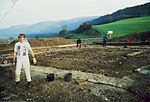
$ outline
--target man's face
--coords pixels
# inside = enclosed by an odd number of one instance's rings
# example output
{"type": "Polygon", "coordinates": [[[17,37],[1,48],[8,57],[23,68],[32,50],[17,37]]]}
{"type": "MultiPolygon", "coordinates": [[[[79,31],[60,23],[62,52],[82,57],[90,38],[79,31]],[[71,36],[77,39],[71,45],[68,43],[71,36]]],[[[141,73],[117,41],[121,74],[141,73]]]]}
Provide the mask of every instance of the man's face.
{"type": "Polygon", "coordinates": [[[25,38],[22,36],[20,36],[19,39],[22,44],[25,38]]]}

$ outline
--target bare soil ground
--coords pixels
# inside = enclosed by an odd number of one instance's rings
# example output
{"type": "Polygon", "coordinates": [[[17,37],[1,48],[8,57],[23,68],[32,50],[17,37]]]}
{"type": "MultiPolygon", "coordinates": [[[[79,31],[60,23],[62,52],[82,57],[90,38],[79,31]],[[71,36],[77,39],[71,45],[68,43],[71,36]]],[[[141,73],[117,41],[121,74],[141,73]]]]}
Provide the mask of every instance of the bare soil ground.
{"type": "Polygon", "coordinates": [[[130,41],[137,42],[149,42],[150,40],[150,31],[146,31],[148,32],[135,33],[131,34],[118,37],[115,37],[111,39],[109,39],[109,42],[126,42],[130,41]]]}
{"type": "Polygon", "coordinates": [[[134,70],[137,68],[150,64],[150,57],[149,59],[150,54],[150,50],[143,53],[139,55],[135,56],[127,56],[127,54],[140,51],[147,50],[147,48],[129,47],[130,48],[116,47],[108,47],[104,48],[98,45],[90,45],[89,47],[85,47],[80,49],[73,48],[58,48],[56,52],[56,50],[51,51],[48,49],[41,49],[40,51],[36,50],[37,53],[41,51],[43,52],[44,53],[38,54],[36,56],[39,63],[36,65],[43,66],[49,66],[62,69],[74,70],[78,70],[86,72],[96,73],[98,74],[100,73],[108,76],[119,77],[127,76],[133,74],[133,70],[134,70]],[[46,52],[46,51],[50,51],[51,52],[46,52]]]}
{"type": "MultiPolygon", "coordinates": [[[[58,69],[77,70],[85,72],[89,72],[97,74],[103,74],[106,76],[117,77],[122,78],[120,77],[130,76],[134,80],[134,84],[126,88],[125,88],[123,92],[115,90],[110,89],[106,89],[100,90],[98,89],[102,96],[97,96],[92,94],[91,90],[87,88],[83,88],[75,83],[74,81],[70,82],[66,82],[62,80],[56,80],[52,82],[47,82],[46,79],[40,78],[40,75],[34,76],[31,78],[33,79],[32,84],[33,86],[29,89],[26,88],[26,81],[24,73],[21,75],[22,80],[18,88],[15,88],[15,83],[13,80],[9,79],[5,72],[0,71],[0,101],[36,101],[67,102],[111,102],[109,101],[116,102],[149,102],[150,98],[150,76],[137,73],[133,72],[133,70],[146,65],[150,65],[150,50],[149,46],[135,46],[124,48],[121,46],[109,46],[104,48],[100,45],[92,45],[84,44],[81,49],[74,47],[67,47],[57,48],[55,47],[39,49],[38,48],[34,49],[35,55],[38,62],[36,66],[44,66],[58,68],[58,69]],[[144,52],[134,56],[129,56],[127,55],[136,52],[140,52],[144,52]]],[[[12,51],[2,51],[1,54],[8,54],[12,53],[12,51]]],[[[33,46],[36,47],[38,46],[33,46]]]]}

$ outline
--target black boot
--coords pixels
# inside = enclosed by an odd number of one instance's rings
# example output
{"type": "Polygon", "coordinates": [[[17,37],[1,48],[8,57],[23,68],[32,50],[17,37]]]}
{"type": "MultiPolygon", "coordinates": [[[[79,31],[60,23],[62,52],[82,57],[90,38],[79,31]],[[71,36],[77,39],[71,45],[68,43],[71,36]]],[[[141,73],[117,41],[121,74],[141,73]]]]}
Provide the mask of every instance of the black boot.
{"type": "Polygon", "coordinates": [[[19,82],[16,82],[15,88],[17,88],[19,84],[19,82]]]}
{"type": "Polygon", "coordinates": [[[28,88],[32,87],[31,86],[31,82],[28,82],[27,87],[28,88]]]}

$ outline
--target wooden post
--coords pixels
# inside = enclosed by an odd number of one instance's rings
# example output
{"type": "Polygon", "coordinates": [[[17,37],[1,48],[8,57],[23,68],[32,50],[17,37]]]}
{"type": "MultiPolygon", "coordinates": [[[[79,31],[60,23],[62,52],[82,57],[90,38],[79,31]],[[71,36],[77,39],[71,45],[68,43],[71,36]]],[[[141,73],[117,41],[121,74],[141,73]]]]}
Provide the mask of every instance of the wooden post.
{"type": "Polygon", "coordinates": [[[111,33],[109,33],[109,36],[111,40],[111,33]]]}
{"type": "Polygon", "coordinates": [[[107,35],[108,33],[110,38],[111,40],[111,34],[113,34],[113,31],[108,31],[107,35]]]}

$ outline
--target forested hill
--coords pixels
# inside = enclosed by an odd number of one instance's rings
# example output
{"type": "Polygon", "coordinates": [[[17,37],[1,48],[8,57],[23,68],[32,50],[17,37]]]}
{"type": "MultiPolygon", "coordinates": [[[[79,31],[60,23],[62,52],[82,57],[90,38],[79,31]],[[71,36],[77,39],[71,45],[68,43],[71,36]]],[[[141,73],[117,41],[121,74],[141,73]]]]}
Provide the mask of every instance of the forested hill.
{"type": "Polygon", "coordinates": [[[137,17],[150,16],[150,2],[142,5],[141,5],[127,8],[119,10],[111,14],[105,15],[91,21],[89,23],[93,25],[98,25],[105,24],[120,20],[124,19],[137,17]]]}

